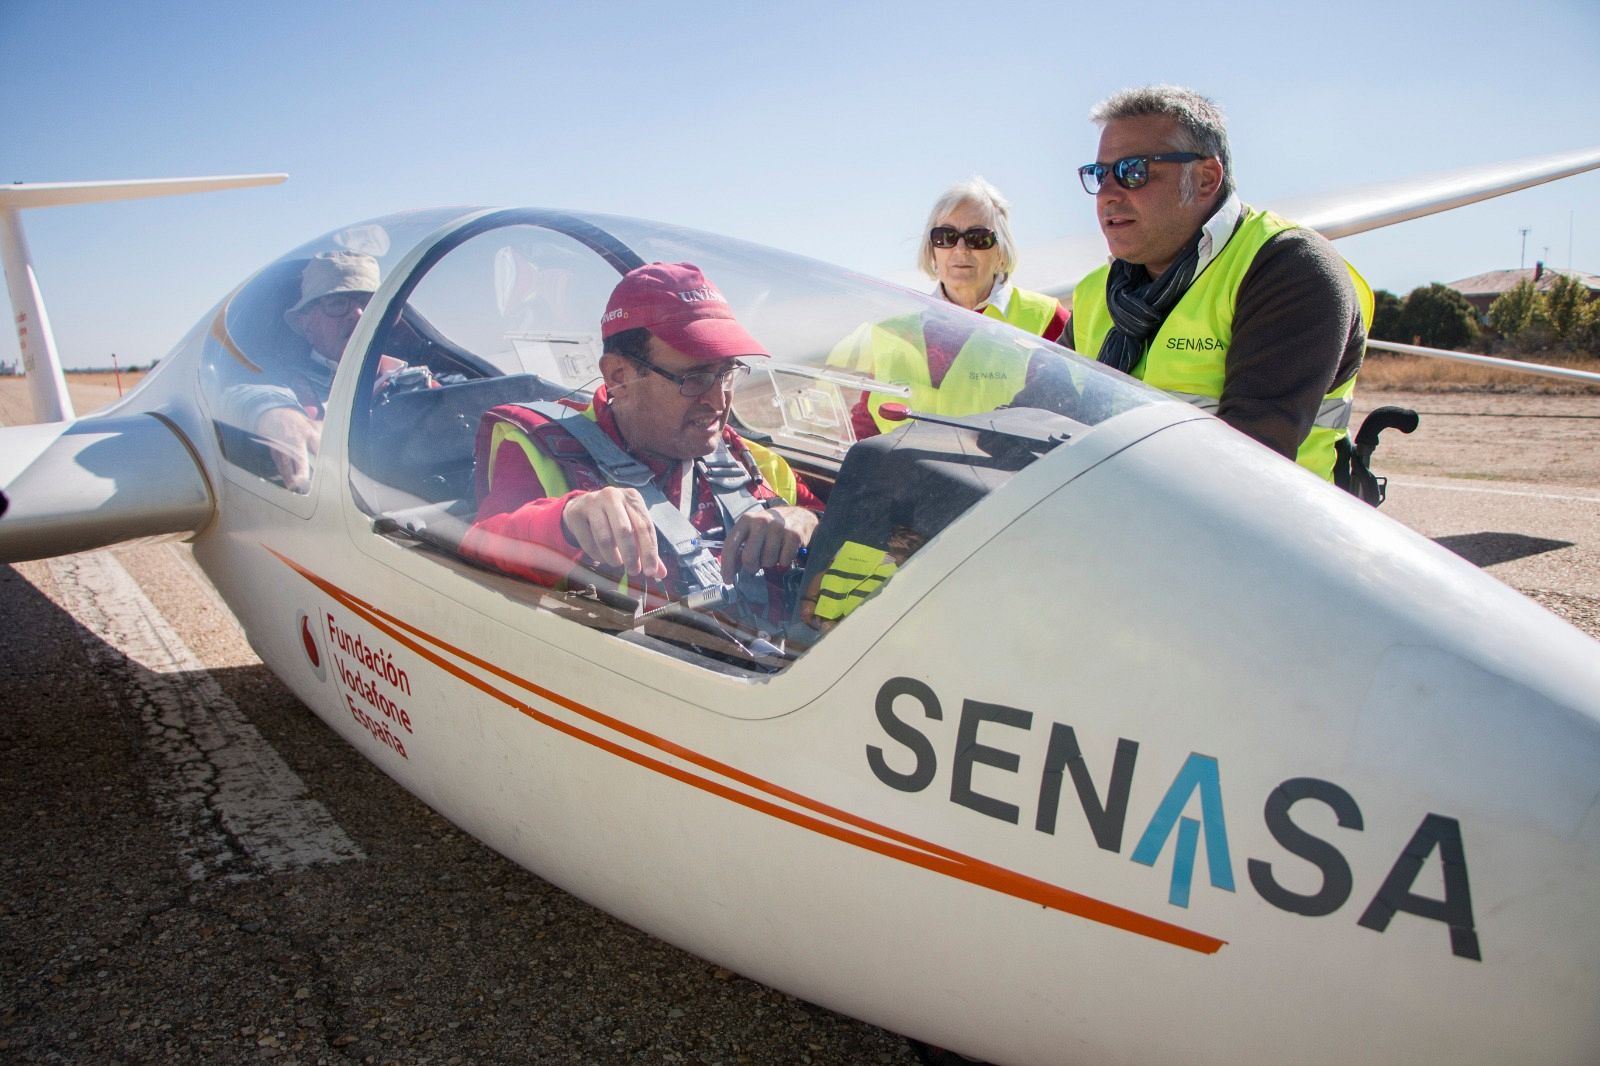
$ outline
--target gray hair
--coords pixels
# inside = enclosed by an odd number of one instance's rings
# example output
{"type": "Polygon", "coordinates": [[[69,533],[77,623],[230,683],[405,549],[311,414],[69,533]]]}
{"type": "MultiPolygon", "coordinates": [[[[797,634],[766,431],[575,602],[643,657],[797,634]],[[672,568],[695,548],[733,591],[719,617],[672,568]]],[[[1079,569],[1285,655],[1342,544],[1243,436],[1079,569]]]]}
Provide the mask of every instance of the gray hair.
{"type": "Polygon", "coordinates": [[[933,205],[923,229],[917,260],[918,268],[930,278],[938,278],[932,245],[927,234],[946,216],[961,204],[968,203],[977,207],[984,216],[986,224],[996,235],[998,248],[1002,254],[1002,272],[1008,275],[1015,269],[1017,254],[1009,223],[1009,203],[1001,193],[981,176],[975,176],[948,188],[933,205]]]}
{"type": "MultiPolygon", "coordinates": [[[[1159,84],[1120,91],[1094,107],[1090,113],[1091,120],[1102,127],[1112,121],[1150,116],[1162,116],[1173,120],[1178,125],[1178,134],[1169,148],[1176,151],[1190,151],[1220,160],[1224,171],[1218,199],[1224,199],[1234,191],[1235,185],[1225,118],[1219,106],[1211,99],[1191,89],[1173,85],[1159,84]]],[[[1184,164],[1180,191],[1185,201],[1193,200],[1194,182],[1190,165],[1184,164]]]]}

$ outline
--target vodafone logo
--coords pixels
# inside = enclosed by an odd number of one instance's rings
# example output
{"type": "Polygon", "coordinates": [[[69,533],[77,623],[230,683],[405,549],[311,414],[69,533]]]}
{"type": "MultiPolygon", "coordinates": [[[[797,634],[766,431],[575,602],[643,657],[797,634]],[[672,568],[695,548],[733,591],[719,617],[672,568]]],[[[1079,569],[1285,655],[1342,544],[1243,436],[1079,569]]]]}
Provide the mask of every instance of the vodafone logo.
{"type": "Polygon", "coordinates": [[[310,623],[310,616],[302,610],[297,616],[297,621],[301,643],[311,669],[319,680],[326,680],[326,672],[320,647],[314,628],[310,623]]]}

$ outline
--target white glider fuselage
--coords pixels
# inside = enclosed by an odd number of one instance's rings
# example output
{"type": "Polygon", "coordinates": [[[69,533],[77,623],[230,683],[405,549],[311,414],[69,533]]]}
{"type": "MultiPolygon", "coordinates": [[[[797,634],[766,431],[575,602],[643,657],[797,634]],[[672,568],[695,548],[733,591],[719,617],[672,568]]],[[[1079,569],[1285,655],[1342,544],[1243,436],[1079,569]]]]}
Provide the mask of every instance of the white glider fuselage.
{"type": "MultiPolygon", "coordinates": [[[[339,366],[308,494],[294,494],[230,454],[215,371],[249,349],[230,326],[251,289],[242,286],[115,413],[158,412],[191,446],[216,504],[193,549],[267,664],[335,731],[427,804],[514,861],[632,924],[755,979],[882,1026],[998,1063],[1238,1061],[1577,1061],[1600,1052],[1600,651],[1591,640],[1461,560],[1193,409],[1059,354],[1075,396],[1110,400],[1060,411],[1064,438],[988,486],[852,615],[776,668],[709,657],[695,642],[573,621],[574,601],[479,567],[384,525],[411,498],[374,472],[387,467],[372,367],[407,311],[421,310],[451,338],[473,336],[472,318],[429,287],[428,272],[492,287],[496,323],[512,321],[520,254],[573,295],[590,271],[533,221],[450,243],[484,218],[462,214],[392,261],[339,366]]],[[[641,225],[629,242],[643,255],[697,257],[776,356],[769,394],[784,418],[768,432],[803,465],[812,412],[844,365],[824,345],[900,311],[961,315],[903,295],[874,294],[857,308],[822,266],[641,225]],[[815,294],[762,286],[768,277],[824,278],[815,294]],[[813,389],[794,403],[785,368],[813,389]]],[[[981,470],[1002,451],[975,428],[908,427],[901,448],[981,470]]],[[[815,467],[838,477],[827,521],[845,521],[852,464],[815,467]]],[[[517,351],[555,349],[565,334],[516,328],[517,351]]],[[[597,270],[576,319],[592,322],[608,275],[597,270]]],[[[996,351],[1038,342],[989,324],[996,351]]],[[[428,393],[440,402],[482,383],[469,379],[428,393]]]]}
{"type": "Polygon", "coordinates": [[[1005,486],[1008,507],[926,549],[926,557],[784,675],[758,683],[717,677],[493,594],[451,568],[417,568],[412,553],[346,521],[356,511],[332,489],[302,524],[228,501],[225,523],[195,548],[262,655],[327,723],[429,805],[518,863],[634,925],[749,976],[858,1017],[999,1062],[1214,1059],[1345,1062],[1364,1048],[1385,1059],[1569,1061],[1600,1045],[1595,923],[1600,828],[1592,802],[1600,753],[1600,657],[1588,639],[1439,548],[1176,405],[1138,426],[1102,426],[1116,455],[1057,453],[1005,486]],[[1102,804],[1113,801],[1118,746],[1139,745],[1122,793],[1127,818],[1098,845],[1070,763],[1048,755],[1068,727],[1102,804]],[[386,686],[405,718],[360,701],[362,645],[404,672],[405,684],[386,686]],[[1160,813],[1175,793],[1204,846],[1175,860],[1184,831],[1160,813]],[[1216,496],[1206,473],[1236,463],[1255,492],[1216,496]],[[1287,495],[1304,523],[1265,517],[1255,505],[1287,495]],[[1276,816],[1324,843],[1292,855],[1276,816]],[[312,668],[296,620],[310,617],[325,669],[312,668]],[[1420,874],[1396,875],[1421,835],[1420,874]],[[1178,882],[1189,882],[1186,906],[1169,902],[1178,882]],[[1420,917],[1426,899],[1453,913],[1420,917]]]}

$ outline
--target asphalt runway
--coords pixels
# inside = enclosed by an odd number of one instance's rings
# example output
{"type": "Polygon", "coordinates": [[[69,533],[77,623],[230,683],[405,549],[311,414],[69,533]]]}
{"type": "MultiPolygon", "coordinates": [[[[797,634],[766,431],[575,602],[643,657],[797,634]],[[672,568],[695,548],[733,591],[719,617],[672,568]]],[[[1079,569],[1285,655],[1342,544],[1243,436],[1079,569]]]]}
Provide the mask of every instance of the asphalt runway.
{"type": "Polygon", "coordinates": [[[1420,411],[1422,425],[1414,435],[1385,434],[1374,457],[1378,473],[1388,475],[1389,495],[1380,512],[1435,540],[1600,640],[1600,394],[1490,393],[1373,393],[1357,396],[1355,426],[1372,408],[1393,403],[1420,411]]]}
{"type": "MultiPolygon", "coordinates": [[[[262,667],[182,545],[164,542],[0,569],[0,675],[8,679],[0,729],[0,878],[0,1061],[98,1063],[914,1063],[901,1038],[782,995],[636,932],[500,858],[431,813],[335,737],[262,667]]],[[[1392,477],[1384,513],[1430,536],[1600,638],[1600,483],[1577,473],[1555,483],[1421,473],[1430,463],[1408,459],[1392,477]]]]}
{"type": "Polygon", "coordinates": [[[96,1063],[914,1063],[903,1039],[765,988],[637,932],[507,862],[434,815],[333,735],[261,666],[180,545],[163,543],[0,569],[0,664],[8,689],[0,725],[0,789],[7,811],[0,833],[0,1061],[96,1063]],[[285,816],[298,820],[297,841],[259,835],[285,816]],[[106,561],[127,575],[142,597],[105,580],[106,561]]]}

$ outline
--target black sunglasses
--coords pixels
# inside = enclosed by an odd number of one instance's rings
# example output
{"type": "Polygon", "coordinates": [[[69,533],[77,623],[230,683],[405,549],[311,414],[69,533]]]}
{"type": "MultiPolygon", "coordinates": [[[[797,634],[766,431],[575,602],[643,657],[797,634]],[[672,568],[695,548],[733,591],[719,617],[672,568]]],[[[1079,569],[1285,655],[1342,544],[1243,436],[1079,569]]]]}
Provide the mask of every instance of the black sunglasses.
{"type": "Polygon", "coordinates": [[[995,246],[997,238],[993,230],[983,227],[974,226],[962,231],[948,225],[933,227],[930,232],[930,242],[934,248],[954,248],[959,240],[964,240],[970,250],[988,250],[995,246]]]}
{"type": "Polygon", "coordinates": [[[1126,189],[1136,189],[1147,183],[1149,176],[1149,164],[1155,162],[1167,162],[1188,163],[1209,157],[1193,152],[1178,152],[1162,154],[1124,157],[1110,164],[1094,163],[1084,165],[1077,169],[1085,192],[1094,195],[1101,189],[1108,174],[1112,175],[1120,186],[1126,189]]]}
{"type": "Polygon", "coordinates": [[[676,384],[680,395],[686,398],[697,398],[716,388],[731,389],[751,368],[742,362],[734,362],[721,368],[697,370],[679,374],[668,371],[643,358],[629,357],[639,365],[676,384]]]}

